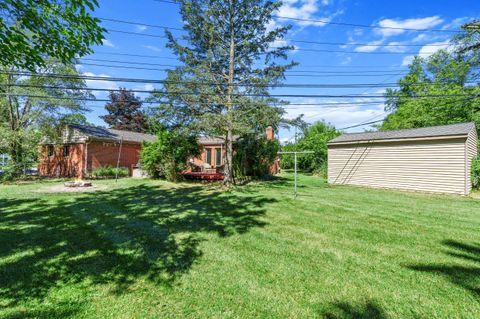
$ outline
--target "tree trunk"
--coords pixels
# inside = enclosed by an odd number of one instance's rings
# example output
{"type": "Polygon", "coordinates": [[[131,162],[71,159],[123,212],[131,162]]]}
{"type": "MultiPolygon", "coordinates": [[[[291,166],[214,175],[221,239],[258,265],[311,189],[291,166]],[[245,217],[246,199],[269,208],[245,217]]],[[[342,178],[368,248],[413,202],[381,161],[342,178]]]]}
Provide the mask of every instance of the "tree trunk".
{"type": "MultiPolygon", "coordinates": [[[[6,106],[8,110],[8,117],[11,133],[8,152],[10,156],[10,161],[14,168],[14,175],[17,176],[21,175],[21,170],[19,167],[19,165],[22,160],[22,156],[21,144],[19,144],[18,135],[20,130],[19,125],[20,125],[18,115],[18,106],[15,108],[12,98],[9,94],[11,89],[7,89],[6,102],[6,106]]],[[[7,75],[7,84],[14,84],[13,75],[7,75]]]]}
{"type": "Polygon", "coordinates": [[[235,44],[234,33],[234,23],[233,19],[234,11],[234,0],[230,0],[230,41],[229,62],[228,85],[228,90],[226,99],[227,103],[227,117],[226,152],[226,157],[224,183],[225,186],[230,186],[234,184],[233,161],[233,116],[234,118],[233,109],[233,93],[234,88],[233,84],[234,78],[235,44]]]}

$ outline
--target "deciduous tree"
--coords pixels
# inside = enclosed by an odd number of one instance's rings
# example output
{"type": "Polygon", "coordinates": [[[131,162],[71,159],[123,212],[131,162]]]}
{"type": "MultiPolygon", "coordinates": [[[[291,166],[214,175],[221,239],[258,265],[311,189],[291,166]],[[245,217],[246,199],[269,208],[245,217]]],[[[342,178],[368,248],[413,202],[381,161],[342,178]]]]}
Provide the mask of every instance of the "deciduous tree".
{"type": "Polygon", "coordinates": [[[65,117],[86,111],[83,100],[94,98],[86,88],[85,81],[78,78],[79,74],[73,64],[65,64],[49,60],[46,68],[42,69],[45,73],[58,73],[70,76],[58,78],[33,74],[29,76],[19,75],[12,69],[0,75],[0,106],[4,107],[0,115],[0,146],[10,155],[12,165],[17,173],[26,165],[31,165],[36,155],[38,142],[44,135],[55,136],[55,130],[65,117]]]}
{"type": "MultiPolygon", "coordinates": [[[[327,142],[340,134],[332,125],[323,121],[319,121],[310,126],[305,129],[303,135],[298,140],[296,144],[292,143],[285,145],[282,149],[282,151],[312,151],[315,153],[309,154],[304,154],[298,157],[298,161],[297,165],[299,169],[309,172],[314,172],[316,173],[325,174],[327,166],[327,157],[328,151],[327,146],[327,142]]],[[[281,164],[283,168],[293,168],[293,156],[286,155],[282,157],[281,164]]]]}
{"type": "Polygon", "coordinates": [[[475,81],[478,72],[469,56],[445,51],[441,51],[427,58],[416,57],[410,65],[408,74],[398,81],[399,89],[387,89],[387,110],[391,112],[379,129],[386,130],[412,128],[474,121],[480,129],[480,87],[475,81]]]}
{"type": "Polygon", "coordinates": [[[110,102],[107,103],[105,107],[109,114],[101,117],[111,128],[144,133],[148,130],[148,123],[146,115],[141,109],[142,105],[141,101],[136,97],[134,93],[124,88],[121,88],[117,91],[110,91],[109,96],[110,102]]]}
{"type": "Polygon", "coordinates": [[[76,57],[80,57],[92,52],[91,45],[102,44],[104,30],[100,25],[100,20],[90,14],[98,5],[97,0],[7,0],[2,0],[0,4],[0,65],[36,71],[38,67],[45,67],[48,63],[48,58],[54,58],[64,63],[68,63],[76,57]]]}

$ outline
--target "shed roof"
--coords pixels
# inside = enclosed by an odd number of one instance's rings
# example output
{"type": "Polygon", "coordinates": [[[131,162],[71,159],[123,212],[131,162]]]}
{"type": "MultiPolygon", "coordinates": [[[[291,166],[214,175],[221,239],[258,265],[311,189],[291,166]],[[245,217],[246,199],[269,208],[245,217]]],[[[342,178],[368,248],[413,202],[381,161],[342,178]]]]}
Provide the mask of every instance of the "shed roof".
{"type": "Polygon", "coordinates": [[[377,141],[405,139],[430,138],[468,135],[473,130],[475,130],[475,124],[471,122],[469,123],[454,124],[448,125],[427,127],[421,128],[406,129],[389,131],[377,132],[351,133],[342,135],[329,141],[328,144],[337,144],[367,141],[377,141]]]}
{"type": "Polygon", "coordinates": [[[115,141],[123,139],[123,141],[128,142],[140,143],[144,141],[154,142],[157,138],[153,135],[135,132],[129,131],[112,129],[108,129],[100,127],[83,125],[75,124],[69,124],[70,127],[79,131],[90,139],[101,140],[106,140],[110,141],[115,140],[115,141]]]}

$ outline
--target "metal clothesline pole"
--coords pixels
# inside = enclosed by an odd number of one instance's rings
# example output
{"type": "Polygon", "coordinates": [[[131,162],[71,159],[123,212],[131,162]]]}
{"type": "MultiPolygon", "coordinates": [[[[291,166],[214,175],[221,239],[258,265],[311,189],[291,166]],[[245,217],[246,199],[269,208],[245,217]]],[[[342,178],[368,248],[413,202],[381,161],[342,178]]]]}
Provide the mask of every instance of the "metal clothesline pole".
{"type": "Polygon", "coordinates": [[[120,142],[118,155],[116,168],[115,181],[116,182],[118,182],[118,177],[119,167],[121,155],[123,143],[123,136],[121,136],[121,138],[120,142]]]}
{"type": "Polygon", "coordinates": [[[281,155],[284,154],[293,154],[294,156],[294,198],[298,197],[297,196],[297,154],[312,154],[315,152],[311,151],[300,151],[296,152],[278,152],[277,154],[281,155]]]}

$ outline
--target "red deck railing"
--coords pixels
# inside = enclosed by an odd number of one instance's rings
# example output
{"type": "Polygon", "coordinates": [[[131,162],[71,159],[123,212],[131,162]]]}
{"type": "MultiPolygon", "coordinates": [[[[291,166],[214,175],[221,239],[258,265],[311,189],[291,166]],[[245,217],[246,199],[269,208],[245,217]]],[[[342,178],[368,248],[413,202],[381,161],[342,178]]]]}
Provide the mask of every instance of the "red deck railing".
{"type": "Polygon", "coordinates": [[[210,172],[182,172],[182,175],[186,177],[185,178],[189,179],[206,180],[222,180],[224,179],[224,175],[220,173],[210,172]]]}

